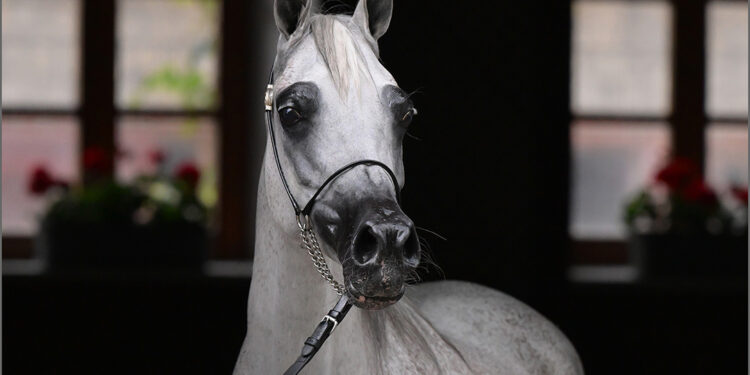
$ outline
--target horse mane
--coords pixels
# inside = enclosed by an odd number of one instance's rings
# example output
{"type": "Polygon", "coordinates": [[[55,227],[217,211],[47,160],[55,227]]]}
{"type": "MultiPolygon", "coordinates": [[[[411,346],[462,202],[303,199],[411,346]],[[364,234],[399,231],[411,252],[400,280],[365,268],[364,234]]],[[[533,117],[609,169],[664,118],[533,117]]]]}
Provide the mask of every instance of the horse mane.
{"type": "Polygon", "coordinates": [[[386,366],[390,356],[388,352],[394,338],[402,343],[404,347],[418,349],[413,352],[426,354],[426,358],[422,358],[418,360],[431,362],[435,368],[439,368],[438,361],[428,342],[420,330],[417,322],[418,314],[411,304],[405,297],[399,302],[382,310],[372,311],[365,311],[366,319],[366,325],[369,329],[369,333],[374,341],[375,361],[380,367],[381,374],[387,374],[391,372],[386,366]]]}
{"type": "Polygon", "coordinates": [[[466,368],[471,368],[457,349],[435,329],[426,318],[422,316],[408,296],[404,296],[398,303],[381,310],[371,311],[363,310],[365,326],[374,343],[374,355],[376,366],[379,366],[379,374],[389,374],[394,373],[394,369],[388,368],[388,358],[398,355],[395,351],[407,349],[411,364],[415,364],[422,371],[430,369],[440,372],[444,365],[446,360],[460,361],[466,368]]]}

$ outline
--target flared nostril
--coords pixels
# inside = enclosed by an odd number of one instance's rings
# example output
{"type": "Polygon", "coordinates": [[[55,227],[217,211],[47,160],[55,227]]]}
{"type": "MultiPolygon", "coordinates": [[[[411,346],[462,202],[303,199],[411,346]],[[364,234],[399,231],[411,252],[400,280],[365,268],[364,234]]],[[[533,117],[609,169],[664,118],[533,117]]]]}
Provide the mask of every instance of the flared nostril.
{"type": "Polygon", "coordinates": [[[356,265],[364,265],[388,259],[398,262],[402,262],[404,266],[414,268],[418,266],[420,261],[420,248],[419,239],[413,225],[397,221],[388,223],[378,223],[366,222],[359,229],[352,244],[352,257],[356,265]]]}
{"type": "Polygon", "coordinates": [[[355,262],[360,265],[366,264],[376,258],[380,242],[377,235],[372,226],[368,225],[364,225],[360,229],[355,238],[352,250],[352,256],[355,262]]]}

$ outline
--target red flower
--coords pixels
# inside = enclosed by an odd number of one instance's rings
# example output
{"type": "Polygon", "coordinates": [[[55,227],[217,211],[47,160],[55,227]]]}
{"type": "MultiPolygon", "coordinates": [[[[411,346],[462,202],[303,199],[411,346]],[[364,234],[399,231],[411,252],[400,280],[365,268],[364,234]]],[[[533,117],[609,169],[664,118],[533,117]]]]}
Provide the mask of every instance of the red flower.
{"type": "Polygon", "coordinates": [[[91,172],[99,173],[103,172],[107,170],[107,157],[106,153],[103,148],[97,147],[90,147],[85,150],[83,160],[85,170],[91,172]]]}
{"type": "Polygon", "coordinates": [[[162,164],[165,160],[165,156],[164,152],[158,149],[153,150],[149,151],[148,155],[149,161],[153,164],[158,166],[162,164]]]}
{"type": "Polygon", "coordinates": [[[698,165],[691,160],[686,158],[675,158],[666,166],[657,173],[655,177],[656,181],[663,183],[672,190],[681,190],[691,184],[696,180],[698,180],[700,175],[698,165]]]}
{"type": "Polygon", "coordinates": [[[42,195],[55,185],[55,181],[51,175],[45,167],[40,165],[35,167],[32,171],[28,187],[29,192],[35,195],[42,195]]]}
{"type": "Polygon", "coordinates": [[[731,192],[734,197],[741,202],[746,206],[748,205],[748,189],[747,187],[737,186],[732,186],[731,188],[731,192]]]}
{"type": "Polygon", "coordinates": [[[718,199],[716,193],[703,181],[699,179],[694,179],[684,190],[682,194],[684,199],[690,202],[697,203],[708,207],[712,207],[718,204],[718,199]]]}
{"type": "Polygon", "coordinates": [[[195,188],[200,180],[200,172],[196,166],[192,163],[181,163],[177,168],[175,172],[175,177],[180,180],[185,181],[191,188],[195,188]]]}

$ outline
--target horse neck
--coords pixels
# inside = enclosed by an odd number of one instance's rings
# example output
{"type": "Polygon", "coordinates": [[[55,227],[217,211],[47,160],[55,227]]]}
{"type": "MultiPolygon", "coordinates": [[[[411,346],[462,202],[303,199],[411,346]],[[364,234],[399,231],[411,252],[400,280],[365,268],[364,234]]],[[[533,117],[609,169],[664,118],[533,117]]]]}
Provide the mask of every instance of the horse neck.
{"type": "Polygon", "coordinates": [[[256,219],[256,237],[252,285],[258,288],[251,288],[251,293],[261,298],[264,304],[274,305],[274,311],[284,311],[299,317],[314,317],[318,319],[336,302],[336,295],[315,270],[306,251],[301,248],[299,233],[293,210],[279,177],[273,156],[270,151],[270,145],[267,146],[259,183],[256,219]]]}
{"type": "MultiPolygon", "coordinates": [[[[264,354],[263,360],[282,363],[297,357],[302,343],[322,317],[336,303],[338,297],[332,289],[318,274],[305,251],[301,248],[294,214],[278,174],[269,143],[266,149],[258,192],[255,253],[248,309],[248,326],[249,338],[260,342],[248,342],[250,348],[273,347],[273,351],[264,354]]],[[[403,359],[412,366],[419,363],[425,368],[439,366],[437,357],[450,357],[452,350],[442,345],[442,338],[405,298],[399,304],[382,311],[363,311],[353,308],[345,322],[317,357],[312,367],[325,372],[337,363],[352,363],[357,366],[343,372],[360,373],[393,373],[392,369],[384,368],[389,358],[416,346],[420,355],[403,359]],[[362,361],[352,362],[350,358],[360,358],[362,361]]],[[[328,260],[336,278],[341,278],[340,264],[328,260]]]]}

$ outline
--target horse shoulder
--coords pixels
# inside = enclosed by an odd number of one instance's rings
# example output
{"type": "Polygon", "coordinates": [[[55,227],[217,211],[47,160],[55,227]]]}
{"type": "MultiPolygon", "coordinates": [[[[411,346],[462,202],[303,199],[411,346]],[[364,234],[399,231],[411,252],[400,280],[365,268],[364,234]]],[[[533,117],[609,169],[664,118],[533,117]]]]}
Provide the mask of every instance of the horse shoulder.
{"type": "Polygon", "coordinates": [[[466,282],[452,281],[442,281],[421,284],[412,288],[408,295],[420,313],[444,338],[452,344],[476,373],[491,373],[577,375],[584,372],[575,349],[563,333],[548,320],[530,307],[512,297],[490,288],[466,282]]]}

